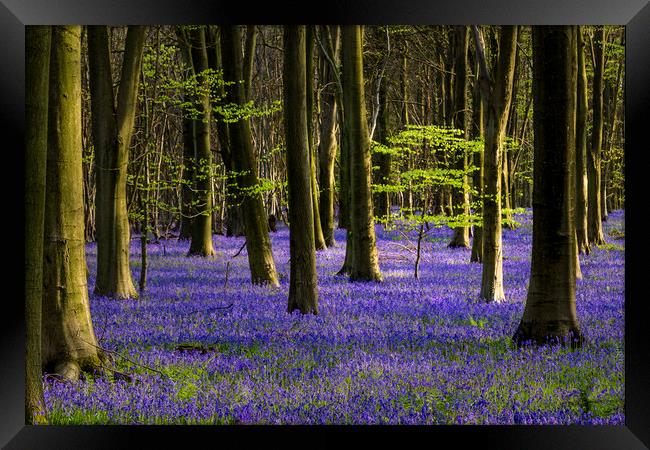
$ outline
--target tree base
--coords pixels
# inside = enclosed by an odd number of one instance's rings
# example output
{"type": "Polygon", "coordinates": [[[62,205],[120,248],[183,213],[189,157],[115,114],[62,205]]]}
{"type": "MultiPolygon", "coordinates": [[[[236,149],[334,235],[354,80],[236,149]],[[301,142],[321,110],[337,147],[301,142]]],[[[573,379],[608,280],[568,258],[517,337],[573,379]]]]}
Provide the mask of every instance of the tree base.
{"type": "Polygon", "coordinates": [[[573,349],[581,348],[586,341],[584,337],[577,326],[568,327],[564,324],[539,322],[532,324],[527,324],[521,323],[512,338],[517,347],[523,347],[529,345],[543,346],[548,345],[559,345],[573,349]]]}
{"type": "Polygon", "coordinates": [[[317,305],[301,305],[303,306],[298,305],[295,299],[289,299],[288,313],[290,314],[297,309],[302,315],[309,314],[318,315],[317,305]]]}
{"type": "Polygon", "coordinates": [[[103,374],[106,367],[112,364],[112,357],[100,349],[97,349],[96,355],[91,355],[76,359],[63,359],[50,362],[44,366],[46,371],[52,371],[58,378],[69,381],[75,381],[79,380],[83,373],[94,374],[92,375],[103,374]]]}
{"type": "Polygon", "coordinates": [[[190,249],[187,254],[188,257],[192,256],[207,257],[211,257],[215,256],[215,252],[214,249],[204,249],[196,250],[190,249]]]}
{"type": "Polygon", "coordinates": [[[116,300],[136,300],[140,297],[138,293],[134,286],[120,290],[111,290],[98,288],[96,285],[93,291],[94,295],[108,298],[116,300]]]}
{"type": "Polygon", "coordinates": [[[381,274],[377,272],[365,273],[358,273],[350,272],[350,281],[357,282],[382,282],[383,280],[381,274]]]}

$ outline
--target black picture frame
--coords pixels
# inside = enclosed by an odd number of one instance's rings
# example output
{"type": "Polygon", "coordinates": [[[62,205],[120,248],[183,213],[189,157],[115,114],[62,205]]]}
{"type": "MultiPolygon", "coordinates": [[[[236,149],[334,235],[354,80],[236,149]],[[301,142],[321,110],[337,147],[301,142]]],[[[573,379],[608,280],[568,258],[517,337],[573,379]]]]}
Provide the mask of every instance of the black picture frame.
{"type": "Polygon", "coordinates": [[[3,305],[0,358],[0,445],[8,449],[60,448],[180,448],[201,439],[212,446],[225,444],[225,439],[236,439],[240,445],[252,439],[264,439],[266,446],[275,441],[284,446],[296,443],[332,446],[335,441],[362,438],[369,446],[372,441],[404,443],[406,438],[421,438],[427,447],[444,441],[454,442],[454,446],[479,445],[483,448],[552,449],[641,449],[650,447],[650,327],[646,325],[649,302],[643,288],[644,229],[642,216],[644,195],[642,170],[649,167],[640,160],[648,152],[643,125],[650,117],[650,4],[645,0],[552,0],[546,1],[500,0],[496,1],[464,0],[429,1],[367,0],[355,1],[329,0],[313,5],[303,2],[238,2],[218,0],[109,0],[0,0],[0,83],[2,106],[0,116],[7,172],[18,176],[3,189],[17,204],[11,205],[14,219],[4,218],[9,225],[4,238],[15,242],[19,248],[11,252],[11,264],[5,273],[13,294],[0,295],[3,305]],[[23,195],[16,192],[23,189],[24,103],[24,26],[31,24],[172,24],[176,23],[243,23],[270,24],[290,23],[433,24],[626,24],[626,152],[626,241],[625,266],[625,426],[355,426],[309,427],[207,426],[24,426],[24,298],[21,283],[24,278],[24,264],[19,264],[24,247],[18,238],[22,229],[23,195]]]}

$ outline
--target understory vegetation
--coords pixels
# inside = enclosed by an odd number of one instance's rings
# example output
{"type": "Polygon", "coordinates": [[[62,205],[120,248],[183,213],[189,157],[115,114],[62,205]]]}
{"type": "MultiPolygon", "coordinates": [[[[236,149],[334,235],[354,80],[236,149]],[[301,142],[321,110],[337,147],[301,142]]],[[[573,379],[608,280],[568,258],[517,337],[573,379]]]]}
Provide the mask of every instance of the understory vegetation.
{"type": "MultiPolygon", "coordinates": [[[[415,230],[405,234],[377,226],[377,244],[384,283],[349,283],[345,277],[335,275],[344,257],[345,230],[336,230],[337,246],[317,253],[320,300],[318,316],[285,313],[289,269],[288,230],[284,226],[271,236],[281,286],[276,289],[251,286],[244,252],[233,259],[244,239],[214,236],[215,258],[186,257],[187,244],[165,239],[149,249],[151,281],[147,293],[138,300],[116,302],[91,295],[91,308],[99,345],[115,353],[115,371],[74,384],[46,376],[45,393],[51,424],[539,424],[624,424],[624,212],[611,212],[604,226],[608,244],[581,257],[582,280],[577,281],[576,304],[586,342],[578,352],[562,346],[516,347],[510,339],[523,311],[530,268],[531,210],[514,216],[519,227],[503,230],[505,302],[488,304],[477,299],[476,285],[480,282],[481,265],[468,262],[470,249],[447,248],[448,227],[437,228],[424,240],[419,280],[412,276],[413,253],[407,250],[417,238],[415,230]]],[[[95,270],[96,246],[87,244],[91,284],[95,270]]],[[[139,249],[134,240],[131,251],[134,274],[138,275],[139,249]]]]}

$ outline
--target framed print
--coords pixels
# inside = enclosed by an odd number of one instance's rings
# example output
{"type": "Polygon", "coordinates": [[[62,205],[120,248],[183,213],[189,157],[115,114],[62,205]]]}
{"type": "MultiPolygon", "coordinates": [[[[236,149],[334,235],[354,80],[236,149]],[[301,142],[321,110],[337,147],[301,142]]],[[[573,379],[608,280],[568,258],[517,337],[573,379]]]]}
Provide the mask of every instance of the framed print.
{"type": "Polygon", "coordinates": [[[454,2],[334,1],[316,4],[150,1],[130,2],[3,0],[0,6],[2,117],[9,171],[20,175],[5,183],[6,197],[18,203],[6,216],[6,240],[20,248],[7,253],[11,295],[6,295],[2,339],[0,444],[7,448],[117,448],[185,445],[189,442],[313,442],[422,440],[499,448],[642,449],[650,446],[647,302],[643,300],[643,121],[648,115],[650,8],[645,0],[536,2],[458,0],[454,2]]]}

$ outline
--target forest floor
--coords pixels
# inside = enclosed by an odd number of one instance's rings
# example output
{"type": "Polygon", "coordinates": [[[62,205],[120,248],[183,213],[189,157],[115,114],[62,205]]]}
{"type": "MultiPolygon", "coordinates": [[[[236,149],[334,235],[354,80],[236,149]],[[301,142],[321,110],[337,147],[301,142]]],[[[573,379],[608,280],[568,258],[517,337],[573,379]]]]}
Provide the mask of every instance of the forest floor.
{"type": "MultiPolygon", "coordinates": [[[[614,211],[605,224],[606,245],[580,257],[584,279],[577,281],[577,307],[579,323],[588,343],[577,352],[557,347],[517,349],[510,340],[523,313],[530,268],[532,212],[516,215],[520,227],[503,231],[505,303],[486,304],[478,300],[482,265],[470,262],[470,249],[449,249],[450,229],[436,228],[423,242],[419,279],[413,277],[415,232],[384,231],[377,226],[379,258],[384,283],[353,283],[336,274],[345,258],[344,230],[336,230],[337,247],[318,252],[319,315],[288,314],[289,234],[285,227],[271,234],[274,256],[281,282],[280,288],[251,286],[246,251],[233,259],[245,239],[214,236],[215,258],[185,257],[189,243],[170,240],[148,246],[150,265],[147,293],[139,300],[117,301],[91,296],[91,311],[99,344],[129,359],[116,355],[114,368],[130,377],[103,376],[66,384],[46,376],[45,393],[52,424],[269,424],[379,424],[624,424],[624,211],[614,211]]],[[[90,271],[89,290],[93,288],[97,247],[89,243],[86,254],[90,271]]],[[[140,269],[139,240],[132,240],[133,279],[137,281],[140,269]]]]}

